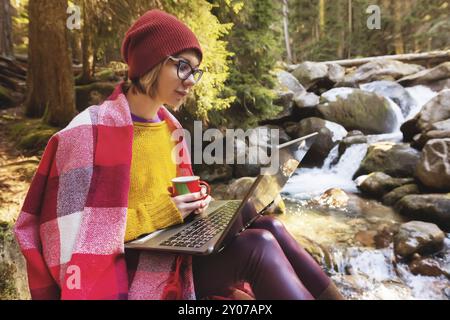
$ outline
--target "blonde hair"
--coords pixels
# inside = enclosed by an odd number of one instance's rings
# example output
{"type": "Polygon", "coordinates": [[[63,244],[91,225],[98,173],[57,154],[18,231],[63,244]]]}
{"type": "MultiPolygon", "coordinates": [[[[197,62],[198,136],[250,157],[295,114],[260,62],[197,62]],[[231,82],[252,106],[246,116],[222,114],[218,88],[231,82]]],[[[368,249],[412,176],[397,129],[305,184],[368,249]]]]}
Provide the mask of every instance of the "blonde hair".
{"type": "Polygon", "coordinates": [[[139,93],[147,95],[153,98],[156,96],[157,87],[158,83],[158,77],[161,70],[167,59],[166,59],[158,64],[148,72],[142,76],[138,78],[132,79],[128,79],[124,84],[123,88],[125,93],[130,89],[133,94],[137,94],[139,93]]]}

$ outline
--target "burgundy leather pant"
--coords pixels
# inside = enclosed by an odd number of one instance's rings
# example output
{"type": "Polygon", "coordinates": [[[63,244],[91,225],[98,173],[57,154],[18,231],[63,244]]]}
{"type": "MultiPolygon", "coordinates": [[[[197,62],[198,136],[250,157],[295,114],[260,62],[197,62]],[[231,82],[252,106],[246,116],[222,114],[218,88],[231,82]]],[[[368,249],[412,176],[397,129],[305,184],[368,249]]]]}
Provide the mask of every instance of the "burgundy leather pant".
{"type": "Polygon", "coordinates": [[[315,299],[327,288],[331,281],[315,261],[297,242],[278,219],[268,216],[262,216],[238,236],[220,252],[207,256],[193,256],[194,281],[197,298],[221,295],[225,296],[229,294],[229,288],[238,282],[245,281],[250,283],[256,299],[315,299]]]}

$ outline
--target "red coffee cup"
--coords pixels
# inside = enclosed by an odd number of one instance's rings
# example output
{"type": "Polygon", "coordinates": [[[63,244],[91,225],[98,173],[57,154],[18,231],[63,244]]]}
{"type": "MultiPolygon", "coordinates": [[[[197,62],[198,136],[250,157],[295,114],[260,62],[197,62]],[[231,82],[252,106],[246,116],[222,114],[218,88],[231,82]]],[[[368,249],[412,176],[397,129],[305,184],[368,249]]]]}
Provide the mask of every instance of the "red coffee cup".
{"type": "Polygon", "coordinates": [[[201,199],[205,199],[210,193],[210,187],[208,183],[202,180],[201,181],[199,176],[182,176],[171,179],[172,186],[168,189],[172,196],[176,196],[186,194],[199,192],[202,188],[202,185],[207,187],[207,191],[206,195],[201,199]]]}

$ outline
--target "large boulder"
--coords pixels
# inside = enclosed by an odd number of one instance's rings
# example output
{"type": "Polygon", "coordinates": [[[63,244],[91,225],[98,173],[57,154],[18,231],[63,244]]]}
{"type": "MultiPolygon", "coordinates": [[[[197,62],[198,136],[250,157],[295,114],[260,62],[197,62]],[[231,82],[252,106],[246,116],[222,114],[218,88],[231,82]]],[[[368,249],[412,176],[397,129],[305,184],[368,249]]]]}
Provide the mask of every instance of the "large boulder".
{"type": "Polygon", "coordinates": [[[415,102],[411,95],[409,94],[407,90],[397,83],[392,81],[376,81],[365,84],[359,85],[362,90],[373,92],[390,99],[400,107],[402,114],[405,118],[409,115],[410,111],[415,107],[415,102]]]}
{"type": "Polygon", "coordinates": [[[396,255],[405,258],[409,257],[416,253],[421,254],[430,254],[442,249],[445,236],[444,232],[435,225],[435,224],[418,221],[411,221],[401,225],[398,232],[394,238],[394,251],[396,255]]]}
{"type": "Polygon", "coordinates": [[[350,88],[336,88],[326,92],[321,96],[324,103],[318,106],[318,110],[322,115],[324,119],[338,123],[345,127],[348,130],[359,130],[366,134],[377,134],[393,132],[398,127],[398,119],[394,109],[387,99],[376,94],[358,89],[350,88]]]}
{"type": "Polygon", "coordinates": [[[446,138],[444,139],[434,139],[428,141],[422,151],[420,159],[416,168],[415,175],[423,184],[431,189],[435,189],[445,191],[450,191],[450,138],[446,138]]]}
{"type": "Polygon", "coordinates": [[[324,161],[333,147],[344,137],[346,136],[347,132],[343,127],[335,123],[314,117],[301,120],[298,124],[290,126],[286,128],[287,133],[295,139],[296,138],[315,132],[320,132],[311,148],[306,155],[302,162],[303,165],[310,166],[322,166],[324,161]]]}
{"type": "Polygon", "coordinates": [[[408,75],[414,74],[424,69],[423,67],[418,65],[412,64],[407,64],[399,61],[386,59],[377,59],[367,63],[360,66],[353,72],[347,75],[344,80],[345,83],[361,83],[374,81],[381,80],[395,80],[404,77],[408,75]]]}
{"type": "Polygon", "coordinates": [[[378,142],[369,146],[366,155],[362,161],[359,168],[355,173],[354,178],[366,174],[379,171],[394,177],[413,177],[415,170],[420,158],[420,152],[406,144],[403,143],[397,144],[393,142],[378,142]]]}
{"type": "Polygon", "coordinates": [[[450,78],[450,61],[447,61],[433,68],[429,69],[422,70],[414,74],[403,77],[397,81],[403,85],[409,86],[421,84],[425,84],[433,82],[439,80],[446,79],[450,78]]]}
{"type": "Polygon", "coordinates": [[[417,127],[421,132],[430,130],[432,125],[437,122],[449,119],[450,117],[450,88],[442,91],[435,97],[425,104],[422,109],[417,116],[417,127]]]}
{"type": "Polygon", "coordinates": [[[296,96],[301,96],[305,94],[306,90],[292,74],[283,70],[278,70],[275,72],[278,81],[275,90],[277,97],[274,101],[274,104],[282,107],[281,111],[276,115],[270,118],[271,120],[284,118],[290,116],[292,112],[292,108],[294,104],[293,99],[296,96]]]}
{"type": "Polygon", "coordinates": [[[421,195],[406,195],[397,202],[395,206],[396,210],[401,214],[412,219],[435,223],[446,231],[450,231],[450,194],[423,194],[421,195]]]}
{"type": "Polygon", "coordinates": [[[296,77],[295,77],[290,73],[283,70],[281,70],[276,72],[278,83],[276,87],[276,91],[287,92],[291,92],[295,95],[301,95],[306,93],[306,90],[298,80],[296,77]]]}
{"type": "Polygon", "coordinates": [[[344,77],[345,73],[345,69],[339,65],[331,63],[315,62],[306,61],[297,65],[295,69],[292,71],[292,75],[298,79],[302,85],[303,85],[307,88],[310,88],[319,81],[323,80],[328,81],[334,83],[340,82],[344,77]]]}
{"type": "Polygon", "coordinates": [[[432,139],[450,138],[450,89],[445,89],[425,104],[420,112],[413,118],[402,124],[401,128],[400,128],[403,134],[403,140],[406,142],[412,142],[412,146],[418,149],[422,149],[427,142],[432,139]]]}
{"type": "Polygon", "coordinates": [[[410,178],[394,178],[382,172],[375,172],[370,174],[363,180],[359,181],[358,188],[363,192],[376,198],[380,198],[384,195],[392,190],[406,184],[414,183],[414,179],[410,178]]]}

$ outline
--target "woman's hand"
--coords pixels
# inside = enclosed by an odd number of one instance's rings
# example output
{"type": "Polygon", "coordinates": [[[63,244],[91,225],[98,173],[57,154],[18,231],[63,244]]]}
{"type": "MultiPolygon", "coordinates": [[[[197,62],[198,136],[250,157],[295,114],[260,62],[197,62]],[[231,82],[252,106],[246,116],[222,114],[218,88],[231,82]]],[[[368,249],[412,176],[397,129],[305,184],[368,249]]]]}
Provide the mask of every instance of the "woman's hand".
{"type": "Polygon", "coordinates": [[[190,213],[194,212],[196,214],[200,214],[204,212],[212,199],[212,197],[208,195],[208,197],[202,200],[200,199],[205,196],[206,192],[203,188],[200,192],[192,193],[171,197],[171,199],[182,215],[183,219],[187,217],[190,213]]]}

